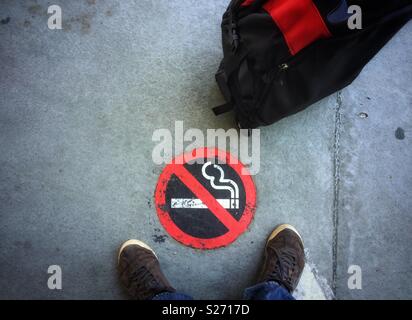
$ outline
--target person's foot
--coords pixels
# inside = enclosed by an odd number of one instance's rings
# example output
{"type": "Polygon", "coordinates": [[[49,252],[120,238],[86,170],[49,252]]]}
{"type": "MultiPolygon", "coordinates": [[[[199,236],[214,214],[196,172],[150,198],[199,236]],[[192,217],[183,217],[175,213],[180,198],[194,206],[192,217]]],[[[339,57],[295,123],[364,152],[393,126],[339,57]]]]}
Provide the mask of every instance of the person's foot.
{"type": "Polygon", "coordinates": [[[291,293],[295,290],[300,278],[305,264],[304,257],[304,250],[302,238],[294,227],[290,225],[284,224],[277,227],[270,236],[267,242],[265,252],[265,258],[262,272],[259,278],[259,283],[263,282],[274,281],[283,286],[291,293]]]}
{"type": "Polygon", "coordinates": [[[132,297],[139,300],[146,300],[151,299],[156,295],[165,292],[175,292],[175,290],[170,284],[162,272],[157,257],[152,249],[144,243],[138,240],[129,240],[124,243],[119,250],[118,259],[118,268],[120,279],[127,290],[132,297]]]}

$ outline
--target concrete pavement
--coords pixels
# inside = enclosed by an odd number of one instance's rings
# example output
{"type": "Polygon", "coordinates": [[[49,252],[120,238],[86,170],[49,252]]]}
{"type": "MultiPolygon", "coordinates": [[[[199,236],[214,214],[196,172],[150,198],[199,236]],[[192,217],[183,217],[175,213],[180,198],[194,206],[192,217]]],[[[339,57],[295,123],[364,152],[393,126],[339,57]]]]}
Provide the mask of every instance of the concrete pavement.
{"type": "Polygon", "coordinates": [[[367,67],[354,84],[301,112],[261,131],[261,171],[254,179],[258,193],[257,212],[249,230],[231,246],[213,251],[198,251],[182,246],[168,236],[158,221],[153,202],[153,195],[158,177],[163,168],[152,163],[152,133],[159,128],[173,129],[175,120],[183,120],[186,128],[230,128],[234,126],[232,114],[215,117],[210,108],[224,102],[213,79],[222,55],[220,44],[220,21],[228,0],[210,2],[189,0],[171,1],[55,1],[63,10],[63,30],[48,30],[47,25],[47,6],[52,4],[44,0],[19,2],[7,0],[0,3],[0,151],[0,298],[38,299],[126,299],[118,283],[115,265],[117,248],[125,240],[138,237],[156,250],[165,272],[178,289],[201,299],[239,298],[244,287],[252,284],[261,260],[266,238],[276,224],[287,222],[296,226],[304,238],[309,264],[297,294],[301,298],[332,298],[331,287],[337,299],[412,298],[411,222],[412,89],[411,22],[398,34],[367,67]],[[63,268],[63,291],[52,291],[47,288],[47,267],[56,264],[63,268]],[[362,269],[362,290],[347,289],[349,265],[359,265],[362,269]]]}

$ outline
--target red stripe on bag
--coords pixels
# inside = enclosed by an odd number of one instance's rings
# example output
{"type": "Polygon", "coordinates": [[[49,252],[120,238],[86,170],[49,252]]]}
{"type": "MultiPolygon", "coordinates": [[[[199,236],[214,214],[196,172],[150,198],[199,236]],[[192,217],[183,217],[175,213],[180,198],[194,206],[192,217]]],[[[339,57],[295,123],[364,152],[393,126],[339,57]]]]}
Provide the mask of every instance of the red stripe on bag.
{"type": "MultiPolygon", "coordinates": [[[[286,42],[292,55],[296,55],[301,50],[318,39],[331,37],[331,34],[320,14],[317,8],[311,0],[269,0],[264,4],[263,8],[268,12],[283,34],[286,42]]],[[[255,0],[247,0],[241,5],[246,6],[252,4],[255,0]]]]}
{"type": "Polygon", "coordinates": [[[246,0],[240,5],[243,6],[248,6],[252,4],[254,4],[252,3],[256,0],[246,0]]]}

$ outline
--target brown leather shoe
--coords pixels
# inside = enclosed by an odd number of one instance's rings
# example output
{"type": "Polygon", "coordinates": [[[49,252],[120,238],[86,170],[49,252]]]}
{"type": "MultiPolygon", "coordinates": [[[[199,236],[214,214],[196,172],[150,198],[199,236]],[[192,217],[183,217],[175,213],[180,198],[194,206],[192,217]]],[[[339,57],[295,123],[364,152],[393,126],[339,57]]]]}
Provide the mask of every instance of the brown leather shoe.
{"type": "Polygon", "coordinates": [[[294,291],[298,283],[305,265],[304,256],[304,250],[302,238],[294,227],[290,225],[284,224],[277,227],[270,236],[267,242],[265,252],[265,259],[262,272],[259,278],[259,283],[270,281],[274,281],[285,287],[291,294],[294,291]]]}
{"type": "Polygon", "coordinates": [[[118,260],[118,268],[121,281],[131,296],[136,299],[141,300],[146,300],[151,299],[157,294],[165,292],[175,292],[175,290],[170,284],[162,272],[157,257],[152,249],[144,243],[138,240],[129,240],[122,245],[119,251],[118,260]]]}

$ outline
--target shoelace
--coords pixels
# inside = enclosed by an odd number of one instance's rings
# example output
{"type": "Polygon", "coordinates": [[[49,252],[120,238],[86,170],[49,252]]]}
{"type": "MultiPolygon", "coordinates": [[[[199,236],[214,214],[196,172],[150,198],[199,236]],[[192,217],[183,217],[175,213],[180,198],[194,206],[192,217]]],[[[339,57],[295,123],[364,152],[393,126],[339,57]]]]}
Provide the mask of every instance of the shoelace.
{"type": "Polygon", "coordinates": [[[144,294],[148,294],[150,290],[159,285],[157,281],[150,271],[146,268],[145,267],[141,267],[133,272],[130,278],[131,282],[135,287],[135,291],[136,295],[144,294]]]}
{"type": "Polygon", "coordinates": [[[277,279],[280,275],[279,281],[282,281],[290,287],[293,287],[293,281],[292,277],[295,272],[296,266],[296,256],[294,250],[288,249],[277,249],[273,249],[273,250],[277,258],[277,262],[275,268],[271,274],[272,278],[277,279]]]}

